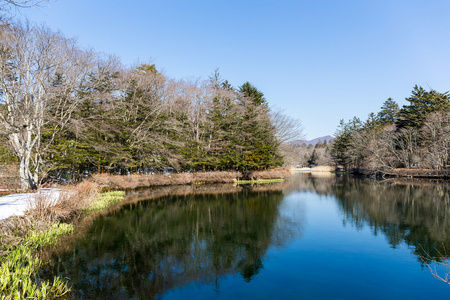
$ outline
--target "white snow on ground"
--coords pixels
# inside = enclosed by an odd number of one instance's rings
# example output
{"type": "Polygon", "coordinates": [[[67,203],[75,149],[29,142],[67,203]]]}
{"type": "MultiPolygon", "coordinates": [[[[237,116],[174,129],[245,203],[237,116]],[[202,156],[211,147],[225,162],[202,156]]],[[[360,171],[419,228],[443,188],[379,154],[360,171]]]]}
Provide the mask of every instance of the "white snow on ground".
{"type": "Polygon", "coordinates": [[[61,191],[60,189],[43,189],[35,193],[31,193],[13,194],[1,197],[0,198],[0,219],[5,219],[13,215],[18,216],[24,215],[25,211],[34,206],[34,202],[36,198],[36,195],[40,194],[43,197],[49,197],[48,200],[55,204],[59,198],[61,191]]]}

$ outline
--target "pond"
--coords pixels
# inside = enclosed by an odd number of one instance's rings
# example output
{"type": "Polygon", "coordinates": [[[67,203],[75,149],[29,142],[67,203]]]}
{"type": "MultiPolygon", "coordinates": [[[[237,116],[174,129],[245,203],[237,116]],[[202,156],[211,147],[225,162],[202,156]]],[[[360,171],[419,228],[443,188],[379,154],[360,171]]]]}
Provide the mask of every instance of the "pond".
{"type": "MultiPolygon", "coordinates": [[[[77,239],[70,248],[55,255],[45,276],[56,274],[70,279],[74,299],[409,299],[450,299],[450,286],[434,278],[420,257],[439,261],[447,258],[445,251],[450,255],[450,185],[432,182],[407,182],[399,180],[380,181],[328,174],[319,175],[298,173],[289,178],[289,184],[248,187],[183,187],[181,191],[156,193],[155,190],[129,193],[131,203],[108,215],[97,218],[82,237],[77,239]]],[[[429,261],[444,276],[447,270],[429,261]]]]}

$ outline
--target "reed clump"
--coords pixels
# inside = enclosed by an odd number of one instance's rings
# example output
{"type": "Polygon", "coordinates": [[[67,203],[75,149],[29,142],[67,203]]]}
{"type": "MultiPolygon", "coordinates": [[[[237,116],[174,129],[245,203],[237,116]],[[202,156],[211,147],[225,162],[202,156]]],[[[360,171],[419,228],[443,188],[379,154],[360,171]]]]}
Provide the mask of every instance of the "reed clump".
{"type": "Polygon", "coordinates": [[[89,181],[85,181],[75,185],[68,185],[59,190],[41,190],[34,194],[29,200],[26,215],[30,216],[32,219],[37,220],[45,226],[47,226],[56,222],[69,222],[74,218],[80,216],[80,212],[85,208],[96,198],[98,191],[98,186],[96,183],[89,181]]]}

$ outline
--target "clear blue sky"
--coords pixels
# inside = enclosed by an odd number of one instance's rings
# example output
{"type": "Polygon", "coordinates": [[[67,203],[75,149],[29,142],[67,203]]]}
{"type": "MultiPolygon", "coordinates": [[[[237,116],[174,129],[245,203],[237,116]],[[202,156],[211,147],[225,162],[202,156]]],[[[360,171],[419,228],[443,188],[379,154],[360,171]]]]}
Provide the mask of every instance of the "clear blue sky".
{"type": "Polygon", "coordinates": [[[54,0],[38,8],[21,10],[16,17],[27,17],[32,22],[45,23],[52,29],[61,31],[68,37],[77,37],[81,46],[117,56],[127,65],[148,62],[153,63],[168,76],[176,78],[206,78],[218,67],[223,77],[236,86],[248,81],[263,91],[270,104],[285,109],[290,116],[301,119],[308,139],[335,133],[340,119],[349,119],[356,115],[365,119],[370,112],[377,112],[385,100],[391,96],[402,106],[415,84],[443,92],[450,90],[450,0],[372,0],[301,0],[295,1],[241,0],[237,1],[135,0],[122,1],[108,0],[54,0]]]}

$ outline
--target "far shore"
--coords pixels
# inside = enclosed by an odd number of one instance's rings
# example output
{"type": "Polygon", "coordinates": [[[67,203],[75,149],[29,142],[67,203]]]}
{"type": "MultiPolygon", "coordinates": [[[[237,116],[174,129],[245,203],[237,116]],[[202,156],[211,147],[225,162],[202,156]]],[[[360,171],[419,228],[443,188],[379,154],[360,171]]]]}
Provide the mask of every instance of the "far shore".
{"type": "Polygon", "coordinates": [[[336,168],[332,166],[317,166],[313,167],[309,167],[295,168],[290,168],[289,171],[294,172],[331,172],[335,171],[336,168]]]}

